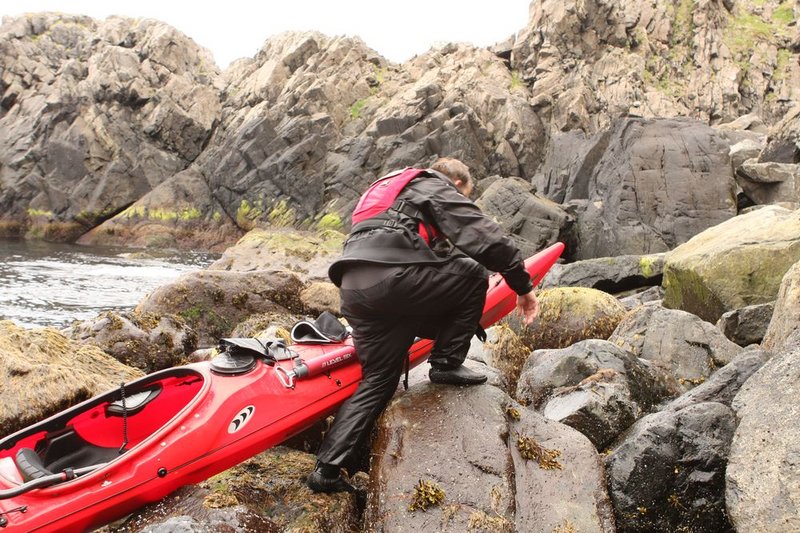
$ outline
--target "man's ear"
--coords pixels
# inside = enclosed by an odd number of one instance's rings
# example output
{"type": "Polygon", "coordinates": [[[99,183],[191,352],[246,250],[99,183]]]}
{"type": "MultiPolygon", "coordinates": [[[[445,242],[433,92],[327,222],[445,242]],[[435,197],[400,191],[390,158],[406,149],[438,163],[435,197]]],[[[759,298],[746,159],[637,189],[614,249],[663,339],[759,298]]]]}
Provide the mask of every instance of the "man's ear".
{"type": "Polygon", "coordinates": [[[453,182],[456,188],[460,190],[463,186],[464,184],[463,180],[459,179],[455,179],[453,182]]]}

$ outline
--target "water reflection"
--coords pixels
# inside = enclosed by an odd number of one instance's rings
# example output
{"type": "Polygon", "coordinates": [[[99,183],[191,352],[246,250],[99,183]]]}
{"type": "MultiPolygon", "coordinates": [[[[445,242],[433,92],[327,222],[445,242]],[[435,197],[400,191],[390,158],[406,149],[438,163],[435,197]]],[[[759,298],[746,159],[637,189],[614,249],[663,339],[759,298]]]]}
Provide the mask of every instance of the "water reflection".
{"type": "Polygon", "coordinates": [[[157,256],[134,254],[128,249],[100,247],[83,247],[71,245],[21,241],[0,241],[0,319],[10,319],[21,325],[63,327],[75,320],[88,319],[105,310],[127,310],[133,307],[151,290],[178,277],[185,272],[202,269],[216,258],[213,254],[183,252],[157,256]]]}

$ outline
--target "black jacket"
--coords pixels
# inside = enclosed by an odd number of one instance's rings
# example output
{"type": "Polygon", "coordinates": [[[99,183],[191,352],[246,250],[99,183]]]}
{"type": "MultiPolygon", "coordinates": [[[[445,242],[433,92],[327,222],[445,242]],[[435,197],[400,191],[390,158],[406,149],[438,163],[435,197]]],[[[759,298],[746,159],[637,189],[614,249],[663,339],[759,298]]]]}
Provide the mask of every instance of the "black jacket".
{"type": "Polygon", "coordinates": [[[398,201],[403,200],[418,209],[423,215],[427,223],[431,224],[454,245],[450,251],[441,252],[441,245],[432,245],[436,252],[421,238],[416,230],[416,223],[408,218],[402,227],[381,227],[351,234],[345,242],[342,257],[333,263],[329,270],[329,277],[338,287],[341,283],[341,277],[348,264],[363,263],[395,265],[418,264],[449,264],[465,254],[493,272],[500,272],[513,290],[519,295],[532,291],[530,277],[525,269],[520,252],[513,242],[496,223],[484,215],[474,203],[462,195],[448,177],[429,169],[425,173],[411,181],[398,196],[398,201]]]}

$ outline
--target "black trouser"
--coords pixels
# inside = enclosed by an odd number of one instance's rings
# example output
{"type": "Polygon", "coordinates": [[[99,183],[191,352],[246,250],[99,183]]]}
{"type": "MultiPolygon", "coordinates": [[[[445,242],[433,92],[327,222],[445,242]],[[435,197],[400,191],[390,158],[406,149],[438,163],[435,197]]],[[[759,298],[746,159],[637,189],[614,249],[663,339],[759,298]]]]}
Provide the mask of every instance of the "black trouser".
{"type": "Polygon", "coordinates": [[[464,361],[483,310],[487,287],[487,277],[484,269],[470,260],[463,259],[444,265],[413,265],[393,270],[390,276],[366,289],[341,289],[341,311],[353,328],[353,338],[357,355],[362,366],[363,377],[355,393],[341,406],[318,454],[318,460],[324,463],[347,467],[352,466],[353,455],[369,436],[374,423],[393,396],[404,369],[408,351],[416,337],[435,338],[435,345],[429,359],[432,365],[446,368],[460,366],[464,361]]]}

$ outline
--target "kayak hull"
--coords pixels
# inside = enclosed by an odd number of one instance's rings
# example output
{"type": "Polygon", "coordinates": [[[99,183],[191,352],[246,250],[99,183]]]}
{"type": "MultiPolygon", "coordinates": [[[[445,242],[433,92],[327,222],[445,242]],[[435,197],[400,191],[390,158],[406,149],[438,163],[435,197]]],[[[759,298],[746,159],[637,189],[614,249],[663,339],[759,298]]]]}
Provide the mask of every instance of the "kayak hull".
{"type": "MultiPolygon", "coordinates": [[[[299,360],[278,361],[271,365],[260,359],[252,369],[240,374],[218,374],[207,361],[156,372],[82,403],[0,440],[0,531],[84,531],[113,521],[148,503],[158,501],[181,486],[202,481],[290,438],[333,412],[356,390],[362,375],[350,338],[339,344],[289,346],[301,362],[316,362],[313,366],[325,371],[288,380],[299,360]],[[9,491],[23,490],[29,475],[38,475],[38,467],[20,468],[18,455],[25,449],[43,458],[44,473],[51,465],[97,468],[75,479],[9,496],[9,491]],[[128,402],[120,409],[123,396],[128,402]],[[118,450],[127,441],[122,454],[118,450]]],[[[491,277],[482,326],[487,327],[514,310],[516,296],[499,276],[491,277]]],[[[527,260],[525,264],[537,283],[561,254],[564,246],[560,242],[527,260]]],[[[423,338],[415,343],[409,353],[410,368],[425,362],[434,342],[423,338]]]]}

